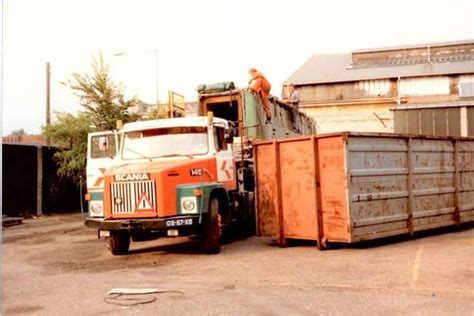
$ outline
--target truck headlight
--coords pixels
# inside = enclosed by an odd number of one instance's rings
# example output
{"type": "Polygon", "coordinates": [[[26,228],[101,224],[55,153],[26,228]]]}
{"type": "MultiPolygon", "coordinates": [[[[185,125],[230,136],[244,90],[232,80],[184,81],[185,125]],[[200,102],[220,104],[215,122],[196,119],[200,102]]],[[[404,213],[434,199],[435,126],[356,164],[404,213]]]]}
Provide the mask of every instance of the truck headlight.
{"type": "Polygon", "coordinates": [[[104,216],[103,206],[103,202],[101,201],[97,201],[97,200],[95,201],[89,201],[89,210],[90,216],[95,217],[100,217],[104,216]]]}
{"type": "Polygon", "coordinates": [[[197,198],[193,196],[191,197],[182,197],[180,202],[181,206],[181,213],[185,214],[196,213],[197,213],[197,198]]]}

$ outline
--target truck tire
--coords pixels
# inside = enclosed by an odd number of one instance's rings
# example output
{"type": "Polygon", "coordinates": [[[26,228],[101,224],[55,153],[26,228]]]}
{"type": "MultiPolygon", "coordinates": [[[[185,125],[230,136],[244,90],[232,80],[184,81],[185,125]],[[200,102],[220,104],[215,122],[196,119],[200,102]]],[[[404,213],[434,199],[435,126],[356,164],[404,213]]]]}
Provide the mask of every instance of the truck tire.
{"type": "Polygon", "coordinates": [[[130,234],[126,231],[122,231],[118,230],[120,231],[110,231],[110,237],[107,238],[107,247],[111,252],[114,255],[123,255],[128,253],[130,245],[130,234]]]}
{"type": "Polygon", "coordinates": [[[221,238],[222,232],[221,219],[219,213],[219,202],[216,197],[212,197],[209,203],[208,212],[204,218],[203,233],[203,251],[207,254],[216,254],[220,252],[221,244],[221,238]]]}

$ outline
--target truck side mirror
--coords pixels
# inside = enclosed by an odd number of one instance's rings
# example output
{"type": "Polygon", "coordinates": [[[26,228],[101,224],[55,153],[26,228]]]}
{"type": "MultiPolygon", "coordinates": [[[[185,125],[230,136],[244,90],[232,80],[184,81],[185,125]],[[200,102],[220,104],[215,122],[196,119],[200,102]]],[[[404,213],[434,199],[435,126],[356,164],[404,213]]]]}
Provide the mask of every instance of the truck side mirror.
{"type": "Polygon", "coordinates": [[[225,133],[225,137],[226,143],[233,143],[234,133],[234,128],[232,127],[228,127],[227,129],[226,127],[225,133]]]}

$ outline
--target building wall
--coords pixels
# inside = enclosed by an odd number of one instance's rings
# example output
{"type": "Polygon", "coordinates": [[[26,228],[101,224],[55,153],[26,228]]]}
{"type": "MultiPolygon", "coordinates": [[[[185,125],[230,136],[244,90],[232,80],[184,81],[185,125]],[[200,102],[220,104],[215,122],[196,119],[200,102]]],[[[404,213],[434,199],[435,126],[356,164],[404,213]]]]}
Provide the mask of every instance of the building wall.
{"type": "Polygon", "coordinates": [[[318,134],[342,131],[375,132],[393,132],[393,113],[389,110],[393,103],[389,102],[383,103],[367,103],[320,105],[316,107],[306,107],[301,110],[316,121],[316,131],[318,134]]]}
{"type": "Polygon", "coordinates": [[[463,76],[440,76],[422,77],[404,78],[400,79],[368,80],[352,82],[298,86],[301,104],[310,107],[323,106],[329,102],[371,100],[390,99],[398,103],[399,98],[401,103],[414,103],[420,100],[433,102],[438,101],[452,101],[459,100],[459,83],[474,83],[474,75],[465,75],[463,76]]]}
{"type": "MultiPolygon", "coordinates": [[[[373,80],[367,80],[352,82],[322,84],[297,86],[300,96],[300,109],[317,121],[317,133],[325,133],[350,130],[364,132],[400,132],[400,128],[394,128],[394,117],[392,109],[412,104],[443,103],[447,106],[451,103],[461,100],[459,93],[459,83],[473,83],[473,94],[474,92],[474,75],[454,75],[373,80]]],[[[436,135],[438,130],[441,135],[459,135],[459,131],[453,126],[455,111],[444,112],[435,110],[432,115],[432,122],[440,124],[446,120],[451,121],[451,127],[447,129],[446,124],[437,128],[432,127],[430,135],[436,135]]]]}
{"type": "MultiPolygon", "coordinates": [[[[473,90],[471,86],[474,84],[474,75],[469,74],[467,75],[426,77],[416,78],[407,78],[400,81],[400,86],[399,90],[401,103],[394,106],[394,132],[399,133],[406,133],[441,136],[474,136],[474,133],[468,132],[474,123],[470,121],[468,113],[473,110],[474,100],[470,101],[462,96],[460,84],[469,85],[467,88],[473,90]]],[[[474,97],[474,90],[469,92],[474,97]]]]}
{"type": "Polygon", "coordinates": [[[19,135],[21,136],[13,135],[6,135],[8,136],[3,136],[2,141],[4,143],[20,143],[29,144],[42,145],[46,145],[47,143],[46,139],[43,136],[39,135],[19,135]]]}
{"type": "Polygon", "coordinates": [[[342,131],[375,132],[393,132],[393,114],[389,109],[396,104],[396,80],[383,79],[381,80],[368,80],[344,83],[312,85],[296,87],[300,93],[301,110],[316,121],[316,130],[318,134],[342,131]]]}
{"type": "Polygon", "coordinates": [[[399,93],[400,97],[427,96],[450,95],[450,78],[447,76],[436,76],[434,77],[405,78],[400,80],[399,87],[399,93]]]}
{"type": "Polygon", "coordinates": [[[394,97],[396,94],[395,80],[384,79],[386,80],[369,80],[345,83],[325,84],[298,86],[297,88],[300,94],[300,100],[302,105],[311,105],[316,106],[320,103],[328,102],[354,100],[359,100],[377,98],[383,98],[394,97]]]}

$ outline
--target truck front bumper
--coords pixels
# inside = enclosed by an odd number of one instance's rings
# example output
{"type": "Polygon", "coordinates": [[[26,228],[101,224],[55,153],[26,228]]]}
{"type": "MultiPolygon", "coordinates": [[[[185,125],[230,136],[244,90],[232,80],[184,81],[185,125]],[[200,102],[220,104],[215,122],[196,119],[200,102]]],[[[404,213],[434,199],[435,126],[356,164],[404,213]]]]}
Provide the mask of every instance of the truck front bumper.
{"type": "Polygon", "coordinates": [[[200,226],[199,215],[192,216],[176,216],[164,218],[129,219],[114,219],[92,218],[87,218],[84,224],[88,227],[106,231],[117,230],[127,230],[131,231],[135,230],[144,231],[165,231],[171,229],[188,230],[192,231],[196,229],[200,226]]]}

